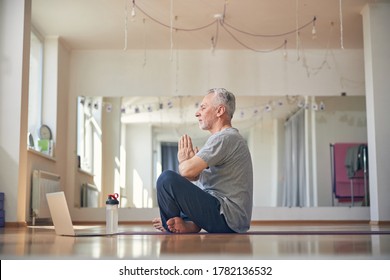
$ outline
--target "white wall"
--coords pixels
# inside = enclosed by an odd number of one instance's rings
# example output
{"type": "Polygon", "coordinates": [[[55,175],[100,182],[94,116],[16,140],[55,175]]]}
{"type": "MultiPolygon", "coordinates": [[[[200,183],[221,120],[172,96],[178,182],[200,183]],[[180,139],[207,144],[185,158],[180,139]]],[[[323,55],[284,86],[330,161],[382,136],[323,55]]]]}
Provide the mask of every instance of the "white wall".
{"type": "MultiPolygon", "coordinates": [[[[210,51],[180,51],[179,59],[170,61],[170,51],[158,50],[148,51],[146,65],[144,66],[143,51],[130,51],[92,50],[90,51],[73,51],[71,58],[71,71],[70,94],[74,99],[77,95],[96,96],[136,96],[203,95],[208,88],[222,86],[229,89],[237,95],[338,95],[342,92],[346,92],[350,95],[364,95],[364,75],[363,50],[334,50],[333,55],[328,58],[329,68],[325,67],[317,74],[308,75],[300,59],[298,62],[292,53],[286,62],[281,53],[257,54],[247,51],[231,51],[221,50],[212,55],[210,51]],[[239,57],[240,63],[236,63],[239,57]]],[[[307,51],[307,64],[315,68],[322,63],[325,50],[307,51]]]]}
{"type": "Polygon", "coordinates": [[[251,152],[254,176],[253,180],[254,184],[254,206],[271,207],[275,207],[277,204],[277,196],[276,196],[278,189],[277,181],[278,147],[278,138],[276,138],[276,129],[275,122],[268,122],[262,123],[261,121],[255,125],[251,131],[250,137],[248,143],[251,152]]]}
{"type": "Polygon", "coordinates": [[[30,41],[30,19],[31,1],[15,0],[2,0],[0,3],[0,191],[5,193],[5,222],[23,221],[26,209],[25,201],[27,200],[26,187],[27,182],[26,171],[26,153],[20,153],[20,149],[27,150],[27,134],[28,124],[27,120],[28,102],[29,49],[30,41]]]}
{"type": "Polygon", "coordinates": [[[126,167],[126,191],[128,203],[128,206],[133,207],[152,207],[155,195],[154,182],[152,182],[153,174],[153,160],[152,129],[151,125],[139,124],[133,124],[131,125],[127,125],[126,132],[126,150],[127,156],[126,167]]]}

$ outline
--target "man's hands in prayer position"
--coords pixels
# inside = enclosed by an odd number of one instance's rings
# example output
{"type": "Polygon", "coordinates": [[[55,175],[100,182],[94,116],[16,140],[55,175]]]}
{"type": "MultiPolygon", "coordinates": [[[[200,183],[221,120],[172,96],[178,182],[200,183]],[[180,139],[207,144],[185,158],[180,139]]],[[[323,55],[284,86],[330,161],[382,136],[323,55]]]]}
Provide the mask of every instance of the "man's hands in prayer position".
{"type": "Polygon", "coordinates": [[[177,156],[178,158],[179,164],[186,160],[190,159],[195,156],[195,155],[198,151],[198,149],[196,146],[194,149],[191,138],[188,135],[184,134],[180,139],[178,145],[178,152],[177,156]]]}

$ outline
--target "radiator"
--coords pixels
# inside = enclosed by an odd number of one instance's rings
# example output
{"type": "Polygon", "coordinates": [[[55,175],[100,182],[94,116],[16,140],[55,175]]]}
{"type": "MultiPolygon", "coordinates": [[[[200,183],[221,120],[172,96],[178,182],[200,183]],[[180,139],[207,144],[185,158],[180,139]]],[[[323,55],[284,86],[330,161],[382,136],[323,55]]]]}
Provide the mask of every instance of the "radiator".
{"type": "Polygon", "coordinates": [[[81,185],[81,207],[99,207],[99,193],[98,188],[94,185],[89,183],[85,183],[81,185]]]}
{"type": "Polygon", "coordinates": [[[48,193],[61,191],[60,180],[60,176],[52,173],[40,170],[34,170],[32,174],[32,183],[31,200],[32,218],[33,218],[32,222],[34,226],[36,219],[41,219],[50,218],[50,212],[48,206],[46,195],[48,193]]]}

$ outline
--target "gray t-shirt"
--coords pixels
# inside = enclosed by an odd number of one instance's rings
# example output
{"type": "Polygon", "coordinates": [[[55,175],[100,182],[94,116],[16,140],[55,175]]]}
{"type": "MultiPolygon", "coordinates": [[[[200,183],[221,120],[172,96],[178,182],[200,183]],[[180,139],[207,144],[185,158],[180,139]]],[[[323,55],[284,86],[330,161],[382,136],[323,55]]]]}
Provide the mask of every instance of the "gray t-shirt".
{"type": "Polygon", "coordinates": [[[202,171],[199,177],[199,182],[205,191],[216,197],[221,202],[221,214],[223,214],[229,227],[236,232],[245,232],[249,229],[252,214],[253,196],[253,173],[251,156],[246,141],[235,128],[227,128],[210,136],[205,145],[196,155],[201,158],[208,164],[208,168],[202,171]]]}

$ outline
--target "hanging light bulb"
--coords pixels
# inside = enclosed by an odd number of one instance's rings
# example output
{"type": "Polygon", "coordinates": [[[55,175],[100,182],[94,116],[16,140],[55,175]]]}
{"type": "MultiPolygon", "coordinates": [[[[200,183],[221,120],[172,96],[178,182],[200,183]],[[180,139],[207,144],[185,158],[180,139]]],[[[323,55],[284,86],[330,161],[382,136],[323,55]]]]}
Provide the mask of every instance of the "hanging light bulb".
{"type": "Polygon", "coordinates": [[[133,18],[136,16],[135,5],[135,0],[133,0],[133,4],[131,12],[132,19],[133,18]]]}
{"type": "Polygon", "coordinates": [[[286,60],[288,56],[287,49],[287,40],[286,39],[284,43],[284,47],[283,56],[285,60],[286,60]]]}
{"type": "Polygon", "coordinates": [[[319,107],[319,108],[321,111],[325,110],[325,105],[321,100],[319,107]]]}
{"type": "Polygon", "coordinates": [[[298,101],[297,105],[299,108],[303,108],[305,105],[304,99],[303,101],[302,99],[298,101]]]}
{"type": "Polygon", "coordinates": [[[316,28],[315,24],[316,20],[316,18],[315,16],[313,20],[312,35],[312,39],[316,39],[316,28]]]}
{"type": "Polygon", "coordinates": [[[106,108],[106,112],[108,113],[112,112],[112,104],[111,103],[107,103],[105,107],[106,108]]]}
{"type": "Polygon", "coordinates": [[[216,46],[214,36],[212,36],[211,41],[211,52],[214,56],[215,52],[215,44],[216,46]]]}
{"type": "Polygon", "coordinates": [[[315,101],[312,105],[312,110],[317,111],[318,109],[319,108],[317,103],[315,101]]]}

